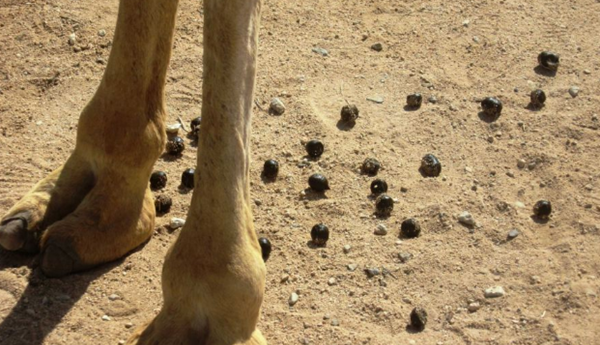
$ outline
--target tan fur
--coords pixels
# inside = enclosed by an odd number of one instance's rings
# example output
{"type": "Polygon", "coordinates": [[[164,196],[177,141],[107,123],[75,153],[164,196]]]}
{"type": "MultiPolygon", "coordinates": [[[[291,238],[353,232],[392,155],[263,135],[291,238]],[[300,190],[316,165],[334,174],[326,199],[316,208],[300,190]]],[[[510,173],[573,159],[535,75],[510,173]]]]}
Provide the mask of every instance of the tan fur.
{"type": "MultiPolygon", "coordinates": [[[[149,238],[153,230],[155,213],[148,181],[154,163],[162,151],[165,143],[163,90],[171,49],[177,0],[121,0],[114,44],[104,76],[96,94],[81,114],[75,150],[65,165],[40,182],[7,213],[0,224],[0,245],[11,250],[28,250],[35,247],[36,235],[41,233],[42,269],[47,275],[58,276],[89,268],[121,257],[149,238]]],[[[186,224],[167,255],[163,269],[164,306],[156,318],[135,332],[129,340],[128,344],[267,344],[262,335],[256,328],[264,292],[265,268],[253,225],[249,193],[249,154],[250,120],[256,64],[257,40],[261,0],[205,0],[203,116],[199,139],[195,188],[186,224]]]]}

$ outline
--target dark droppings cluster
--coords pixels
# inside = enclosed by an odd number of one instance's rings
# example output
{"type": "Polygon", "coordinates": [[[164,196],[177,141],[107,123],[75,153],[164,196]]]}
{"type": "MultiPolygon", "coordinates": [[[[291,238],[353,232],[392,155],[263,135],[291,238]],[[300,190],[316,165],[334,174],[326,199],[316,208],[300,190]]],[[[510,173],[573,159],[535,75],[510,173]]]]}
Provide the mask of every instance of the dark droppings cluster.
{"type": "Polygon", "coordinates": [[[310,176],[308,182],[309,186],[313,191],[318,192],[323,192],[330,189],[329,184],[327,179],[324,175],[320,174],[317,173],[310,176]]]}
{"type": "Polygon", "coordinates": [[[372,194],[379,194],[386,193],[388,190],[388,185],[386,181],[382,179],[376,179],[371,182],[370,189],[372,194]]]}
{"type": "Polygon", "coordinates": [[[175,137],[169,139],[166,144],[166,151],[171,155],[172,155],[176,156],[181,155],[185,148],[185,144],[183,139],[179,136],[175,136],[175,137]]]}
{"type": "Polygon", "coordinates": [[[168,180],[167,175],[165,172],[161,171],[156,171],[151,174],[150,181],[150,186],[152,190],[159,190],[165,187],[168,180]]]}
{"type": "Polygon", "coordinates": [[[442,168],[441,164],[437,157],[432,154],[427,154],[421,159],[420,172],[426,177],[437,177],[440,175],[442,168]]]}
{"type": "Polygon", "coordinates": [[[342,107],[341,112],[341,121],[348,123],[353,123],[357,120],[359,116],[359,112],[358,108],[354,105],[346,105],[342,107]]]}
{"type": "Polygon", "coordinates": [[[309,156],[313,158],[317,158],[319,157],[323,154],[324,150],[324,146],[322,142],[318,140],[310,140],[305,146],[306,151],[309,156]]]}
{"type": "Polygon", "coordinates": [[[263,166],[263,175],[268,178],[272,179],[276,178],[279,172],[279,164],[276,160],[272,159],[266,160],[263,166]]]}
{"type": "Polygon", "coordinates": [[[311,238],[313,243],[318,246],[322,246],[325,245],[329,238],[329,228],[325,225],[321,223],[313,226],[311,230],[311,238]]]}

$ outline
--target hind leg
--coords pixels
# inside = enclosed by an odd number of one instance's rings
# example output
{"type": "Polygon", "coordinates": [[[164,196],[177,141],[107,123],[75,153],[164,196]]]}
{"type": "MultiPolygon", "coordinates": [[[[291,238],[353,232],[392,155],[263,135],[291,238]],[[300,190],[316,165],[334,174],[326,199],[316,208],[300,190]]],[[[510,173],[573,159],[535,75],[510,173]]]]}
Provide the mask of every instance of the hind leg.
{"type": "Polygon", "coordinates": [[[80,116],[75,150],[63,166],[41,181],[4,216],[0,223],[0,245],[6,249],[32,251],[41,248],[42,258],[42,269],[48,276],[59,276],[91,267],[119,258],[149,238],[153,230],[155,213],[148,187],[148,181],[153,165],[163,150],[165,141],[163,88],[170,55],[177,0],[129,0],[121,2],[113,46],[106,70],[99,88],[80,116]]]}

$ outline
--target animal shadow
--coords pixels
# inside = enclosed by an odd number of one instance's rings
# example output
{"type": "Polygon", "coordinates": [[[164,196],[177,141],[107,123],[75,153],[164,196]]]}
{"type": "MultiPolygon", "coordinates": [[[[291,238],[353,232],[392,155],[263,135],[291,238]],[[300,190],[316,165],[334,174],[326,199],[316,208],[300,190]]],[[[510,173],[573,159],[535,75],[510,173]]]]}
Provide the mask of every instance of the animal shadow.
{"type": "Polygon", "coordinates": [[[0,324],[0,339],[2,344],[21,345],[43,345],[47,336],[52,332],[84,294],[91,282],[119,265],[123,259],[103,265],[96,269],[82,273],[72,275],[59,279],[46,278],[37,266],[39,258],[29,255],[4,251],[0,251],[0,270],[10,267],[16,267],[26,265],[33,268],[28,278],[28,284],[15,305],[0,324]]]}
{"type": "Polygon", "coordinates": [[[555,77],[557,73],[557,71],[549,70],[539,65],[534,68],[534,71],[536,74],[548,77],[555,77]]]}
{"type": "Polygon", "coordinates": [[[339,130],[346,131],[348,131],[354,128],[356,124],[356,122],[354,121],[344,121],[340,119],[337,123],[336,126],[339,130]]]}

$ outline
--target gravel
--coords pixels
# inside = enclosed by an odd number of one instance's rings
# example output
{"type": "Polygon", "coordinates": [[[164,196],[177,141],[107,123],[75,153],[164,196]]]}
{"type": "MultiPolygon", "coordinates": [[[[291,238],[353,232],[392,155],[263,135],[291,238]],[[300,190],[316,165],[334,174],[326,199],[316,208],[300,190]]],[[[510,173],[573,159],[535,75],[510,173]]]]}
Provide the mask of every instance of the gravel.
{"type": "Polygon", "coordinates": [[[469,304],[468,309],[469,312],[473,313],[479,310],[481,307],[480,303],[476,302],[474,302],[469,304]]]}
{"type": "Polygon", "coordinates": [[[185,220],[181,218],[173,218],[170,220],[169,227],[174,230],[177,229],[178,229],[184,226],[185,222],[185,220]]]}
{"type": "Polygon", "coordinates": [[[466,225],[467,226],[473,226],[475,225],[475,221],[470,213],[466,211],[465,211],[458,215],[458,221],[462,224],[466,225]]]}
{"type": "Polygon", "coordinates": [[[379,224],[374,231],[374,233],[375,235],[384,236],[388,234],[388,230],[386,226],[383,224],[379,224]]]}
{"type": "Polygon", "coordinates": [[[299,298],[298,293],[297,295],[294,291],[290,296],[290,297],[288,301],[289,305],[292,306],[296,304],[298,302],[299,298]]]}
{"type": "Polygon", "coordinates": [[[502,286],[493,286],[495,287],[491,287],[484,290],[484,297],[487,298],[495,298],[502,297],[505,295],[505,291],[502,286]]]}
{"type": "Polygon", "coordinates": [[[286,108],[283,102],[278,98],[273,98],[271,101],[269,109],[269,113],[272,114],[277,115],[281,115],[285,112],[286,108]]]}
{"type": "Polygon", "coordinates": [[[373,50],[379,52],[383,50],[383,45],[380,43],[376,43],[371,46],[372,51],[373,50]]]}
{"type": "Polygon", "coordinates": [[[348,245],[344,245],[343,250],[344,253],[347,254],[350,252],[351,248],[351,246],[347,244],[348,245]]]}
{"type": "Polygon", "coordinates": [[[371,278],[380,274],[381,274],[380,270],[376,268],[367,268],[366,267],[365,272],[369,278],[371,278]]]}
{"type": "Polygon", "coordinates": [[[580,90],[580,88],[576,86],[572,86],[568,91],[570,95],[574,98],[577,97],[580,90]]]}

